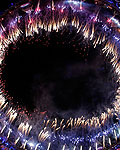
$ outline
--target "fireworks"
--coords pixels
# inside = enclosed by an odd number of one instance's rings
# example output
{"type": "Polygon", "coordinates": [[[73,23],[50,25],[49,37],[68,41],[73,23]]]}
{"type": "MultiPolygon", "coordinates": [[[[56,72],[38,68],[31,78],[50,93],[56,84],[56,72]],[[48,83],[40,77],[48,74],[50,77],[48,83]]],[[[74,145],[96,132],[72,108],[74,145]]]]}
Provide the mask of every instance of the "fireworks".
{"type": "MultiPolygon", "coordinates": [[[[70,118],[67,120],[63,119],[59,121],[56,117],[52,120],[44,118],[41,123],[39,132],[37,132],[37,137],[34,133],[34,127],[31,122],[29,118],[24,111],[22,115],[24,119],[19,115],[23,112],[22,111],[13,106],[11,100],[9,103],[1,93],[0,98],[0,116],[5,121],[1,122],[1,134],[5,136],[8,140],[13,135],[15,135],[14,144],[24,149],[28,147],[27,146],[36,150],[39,149],[40,144],[45,149],[50,150],[53,143],[59,139],[62,144],[58,149],[65,150],[68,145],[69,148],[69,143],[71,144],[74,150],[75,150],[79,147],[80,150],[85,149],[84,143],[91,143],[86,147],[90,150],[93,148],[98,150],[100,142],[103,148],[107,147],[111,147],[112,143],[112,139],[113,137],[116,143],[119,136],[118,131],[119,123],[115,124],[107,129],[105,128],[112,122],[113,125],[113,117],[115,114],[119,121],[120,119],[120,88],[118,85],[116,92],[115,100],[113,103],[114,108],[107,108],[107,111],[102,113],[99,117],[94,116],[91,118],[86,119],[84,115],[77,118],[70,118]],[[80,133],[78,137],[72,132],[79,131],[80,133]],[[14,123],[14,129],[11,129],[13,126],[14,123]],[[31,138],[33,140],[30,144],[31,138]],[[34,135],[35,137],[29,138],[34,135]],[[67,130],[69,131],[67,134],[67,130]]],[[[12,43],[17,43],[20,39],[22,37],[26,38],[30,37],[34,37],[35,34],[42,36],[42,31],[45,31],[48,36],[52,31],[58,32],[63,31],[64,33],[65,27],[72,27],[76,29],[76,34],[80,36],[81,34],[84,38],[84,41],[91,42],[95,49],[100,44],[102,48],[101,50],[105,57],[110,59],[110,62],[113,68],[112,69],[113,74],[117,77],[116,81],[119,86],[120,74],[119,51],[118,53],[119,45],[119,38],[114,35],[115,31],[110,24],[108,28],[111,32],[114,37],[108,37],[109,31],[103,32],[104,19],[99,21],[100,9],[91,20],[91,18],[89,15],[90,12],[84,13],[83,2],[73,1],[67,1],[67,3],[62,3],[57,4],[53,1],[44,8],[46,12],[46,16],[42,17],[42,9],[40,5],[40,0],[38,3],[34,10],[30,9],[25,9],[25,7],[29,7],[30,3],[22,4],[24,5],[19,6],[19,10],[24,9],[26,13],[25,16],[22,16],[18,13],[13,16],[13,19],[9,20],[7,25],[1,21],[0,30],[0,64],[2,65],[8,46],[12,43]],[[70,20],[70,13],[68,9],[69,7],[73,10],[70,20]],[[102,24],[97,34],[97,29],[98,31],[98,26],[102,21],[102,24]]],[[[119,26],[119,22],[114,18],[115,16],[110,19],[113,21],[119,26]]],[[[107,19],[106,22],[111,23],[107,21],[107,19]]],[[[2,86],[2,79],[1,84],[2,86]]]]}

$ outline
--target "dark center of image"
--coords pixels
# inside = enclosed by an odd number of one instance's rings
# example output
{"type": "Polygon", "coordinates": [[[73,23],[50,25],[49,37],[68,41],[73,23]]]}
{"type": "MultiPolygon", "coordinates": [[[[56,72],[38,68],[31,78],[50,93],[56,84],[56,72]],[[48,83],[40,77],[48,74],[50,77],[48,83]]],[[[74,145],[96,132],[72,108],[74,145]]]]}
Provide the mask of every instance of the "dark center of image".
{"type": "Polygon", "coordinates": [[[58,32],[53,31],[49,34],[42,30],[42,36],[36,35],[34,37],[22,38],[16,43],[9,45],[8,52],[5,57],[4,62],[4,66],[2,72],[2,79],[5,84],[5,91],[9,97],[13,97],[13,102],[27,108],[29,112],[33,112],[36,108],[42,112],[46,112],[49,116],[54,117],[66,118],[73,117],[78,117],[82,115],[90,116],[94,115],[98,115],[105,110],[105,106],[110,107],[113,100],[114,100],[115,86],[113,79],[113,75],[111,72],[112,67],[107,58],[102,54],[101,50],[101,46],[94,48],[91,42],[87,42],[82,35],[76,33],[76,29],[70,27],[66,27],[58,32]]]}

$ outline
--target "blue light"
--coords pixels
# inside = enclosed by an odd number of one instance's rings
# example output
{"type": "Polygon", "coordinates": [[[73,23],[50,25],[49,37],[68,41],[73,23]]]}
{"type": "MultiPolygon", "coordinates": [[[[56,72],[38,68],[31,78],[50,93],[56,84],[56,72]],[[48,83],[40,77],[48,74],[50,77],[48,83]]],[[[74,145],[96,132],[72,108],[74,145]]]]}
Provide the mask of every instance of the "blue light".
{"type": "Polygon", "coordinates": [[[120,23],[119,20],[115,19],[117,18],[112,17],[111,20],[119,27],[120,27],[120,23]]]}
{"type": "Polygon", "coordinates": [[[117,2],[116,5],[120,10],[120,5],[119,7],[117,2]]]}
{"type": "Polygon", "coordinates": [[[115,40],[119,41],[120,39],[119,37],[113,36],[115,40]]]}
{"type": "Polygon", "coordinates": [[[9,144],[7,143],[4,144],[7,146],[9,146],[9,144]]]}
{"type": "Polygon", "coordinates": [[[79,1],[70,0],[66,1],[66,2],[70,4],[70,3],[76,5],[80,5],[80,2],[79,1]]]}
{"type": "Polygon", "coordinates": [[[10,147],[9,150],[16,150],[12,147],[10,147]]]}
{"type": "Polygon", "coordinates": [[[2,142],[3,143],[6,141],[3,139],[2,142]]]}
{"type": "Polygon", "coordinates": [[[113,1],[107,1],[112,4],[113,4],[113,1]]]}

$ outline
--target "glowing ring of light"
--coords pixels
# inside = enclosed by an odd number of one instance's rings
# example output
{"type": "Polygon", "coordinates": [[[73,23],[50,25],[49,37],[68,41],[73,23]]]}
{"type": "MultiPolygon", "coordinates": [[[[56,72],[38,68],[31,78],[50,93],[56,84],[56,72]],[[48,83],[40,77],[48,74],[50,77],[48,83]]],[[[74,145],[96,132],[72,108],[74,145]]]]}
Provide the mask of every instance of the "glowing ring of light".
{"type": "MultiPolygon", "coordinates": [[[[4,59],[4,55],[9,44],[16,42],[23,35],[25,35],[25,37],[34,36],[35,33],[40,35],[40,30],[44,29],[45,31],[50,32],[53,30],[57,31],[63,27],[68,25],[68,15],[67,17],[68,12],[64,14],[65,7],[72,4],[69,3],[74,3],[74,5],[80,5],[82,4],[77,1],[71,1],[71,0],[64,3],[55,5],[53,1],[51,5],[47,5],[48,12],[49,11],[55,11],[55,8],[61,10],[60,13],[62,13],[59,19],[60,20],[56,22],[55,18],[49,18],[46,22],[42,22],[40,18],[39,18],[41,11],[40,5],[40,1],[39,1],[35,10],[31,10],[33,9],[30,3],[28,3],[20,5],[20,9],[22,9],[28,14],[24,16],[25,19],[26,17],[25,26],[25,31],[23,31],[20,27],[21,22],[22,20],[22,16],[18,14],[14,16],[13,14],[13,19],[12,19],[8,21],[9,25],[7,23],[6,27],[3,22],[5,18],[2,18],[0,32],[0,65],[4,59]]],[[[78,7],[74,8],[74,18],[71,23],[71,25],[75,27],[77,29],[77,33],[81,32],[82,33],[83,33],[84,38],[88,40],[93,42],[94,47],[95,47],[100,44],[105,44],[104,48],[102,50],[106,55],[106,57],[110,55],[112,55],[111,61],[112,67],[113,65],[114,72],[117,76],[117,81],[119,84],[120,76],[120,67],[118,47],[119,40],[120,39],[115,36],[116,37],[113,42],[112,40],[114,39],[110,39],[106,40],[107,35],[105,34],[100,34],[96,37],[95,28],[95,23],[98,22],[99,18],[99,11],[97,12],[95,16],[91,16],[92,23],[88,22],[84,23],[80,22],[79,18],[76,17],[77,13],[81,12],[82,14],[82,9],[79,10],[78,7]]],[[[68,121],[69,122],[71,126],[76,127],[76,128],[80,126],[81,123],[84,126],[88,125],[91,127],[95,126],[96,127],[100,127],[105,124],[106,120],[114,115],[115,113],[117,116],[119,120],[120,114],[120,105],[119,107],[120,99],[120,87],[117,88],[116,95],[114,105],[114,109],[109,109],[109,107],[107,112],[102,113],[100,117],[94,117],[91,119],[87,120],[86,121],[82,115],[82,117],[73,119],[73,118],[68,121]],[[73,122],[74,122],[74,126],[73,126],[73,122]]],[[[28,120],[28,116],[26,115],[21,123],[19,124],[18,129],[18,133],[14,140],[15,145],[21,140],[22,147],[25,148],[27,144],[31,147],[33,147],[37,150],[37,148],[43,141],[47,140],[49,141],[49,136],[50,138],[53,134],[48,126],[48,128],[42,127],[38,135],[38,141],[41,143],[35,143],[35,145],[31,142],[32,140],[28,138],[27,140],[23,139],[25,135],[26,136],[28,137],[29,133],[31,132],[32,128],[30,121],[26,122],[26,117],[28,120]]],[[[3,95],[2,93],[2,89],[1,87],[0,103],[1,113],[4,117],[5,118],[3,124],[2,123],[1,133],[3,133],[6,128],[7,134],[7,138],[9,138],[12,131],[12,129],[7,127],[10,124],[17,118],[18,113],[23,112],[18,110],[11,107],[12,103],[7,101],[3,95]],[[5,108],[6,110],[7,108],[5,116],[2,113],[5,108]],[[9,123],[6,121],[9,120],[9,123]]],[[[101,136],[102,136],[103,140],[103,147],[105,146],[105,142],[104,144],[106,132],[108,133],[113,130],[116,141],[118,135],[116,132],[116,127],[118,130],[119,126],[115,124],[113,127],[111,127],[109,131],[104,131],[97,134],[92,138],[88,140],[90,140],[95,143],[94,147],[98,147],[96,139],[101,136]]],[[[56,126],[55,131],[63,129],[66,125],[66,122],[64,125],[62,119],[61,123],[62,124],[58,126],[56,123],[57,121],[55,117],[55,120],[51,122],[52,127],[56,126]]],[[[82,141],[82,138],[78,139],[76,139],[75,143],[73,141],[73,145],[78,142],[82,141]]],[[[48,144],[48,149],[49,149],[51,145],[50,141],[48,144]]],[[[64,143],[62,149],[63,149],[67,146],[64,143]]],[[[50,123],[48,119],[45,123],[46,124],[50,123]]],[[[13,13],[12,11],[9,11],[9,15],[13,13]]],[[[62,139],[66,138],[67,137],[61,136],[62,139]]],[[[111,142],[109,138],[109,143],[111,146],[111,142]]],[[[108,25],[110,30],[112,27],[108,25]]],[[[89,150],[91,147],[90,145],[89,150]]],[[[1,85],[3,84],[2,82],[1,85]]],[[[75,150],[75,145],[74,148],[75,150]]],[[[82,150],[82,145],[81,148],[82,150]]]]}

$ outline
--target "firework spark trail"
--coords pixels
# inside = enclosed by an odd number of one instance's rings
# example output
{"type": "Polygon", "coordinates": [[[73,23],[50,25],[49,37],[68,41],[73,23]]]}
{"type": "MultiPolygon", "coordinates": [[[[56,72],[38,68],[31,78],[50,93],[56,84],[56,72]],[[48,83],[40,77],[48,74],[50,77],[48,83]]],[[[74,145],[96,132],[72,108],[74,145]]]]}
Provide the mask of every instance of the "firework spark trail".
{"type": "Polygon", "coordinates": [[[7,140],[10,136],[10,133],[13,131],[10,129],[9,129],[7,137],[7,140]]]}
{"type": "Polygon", "coordinates": [[[109,137],[109,144],[111,147],[111,139],[109,137]]]}
{"type": "Polygon", "coordinates": [[[5,124],[1,130],[1,133],[3,133],[3,132],[6,127],[6,126],[5,124]]]}
{"type": "Polygon", "coordinates": [[[63,146],[62,150],[65,150],[66,145],[63,145],[63,146]]]}
{"type": "Polygon", "coordinates": [[[18,131],[22,132],[22,134],[29,135],[30,132],[32,128],[32,126],[28,124],[28,121],[25,125],[25,123],[21,123],[18,128],[18,131]]]}
{"type": "Polygon", "coordinates": [[[42,142],[43,141],[45,141],[50,135],[49,131],[46,130],[46,126],[43,130],[42,129],[38,135],[38,140],[42,142]]]}
{"type": "Polygon", "coordinates": [[[16,145],[20,139],[20,137],[19,137],[15,140],[14,144],[16,145]]]}
{"type": "Polygon", "coordinates": [[[95,26],[96,25],[92,24],[92,31],[90,36],[90,40],[93,40],[95,30],[95,26]]]}
{"type": "Polygon", "coordinates": [[[16,110],[13,110],[12,107],[11,107],[6,114],[6,116],[10,117],[9,118],[9,122],[12,123],[15,119],[17,117],[17,113],[16,110]]]}
{"type": "Polygon", "coordinates": [[[6,100],[5,99],[1,94],[0,96],[0,108],[4,105],[6,100]]]}
{"type": "Polygon", "coordinates": [[[51,145],[51,143],[48,143],[48,145],[47,150],[49,150],[51,145]]]}

